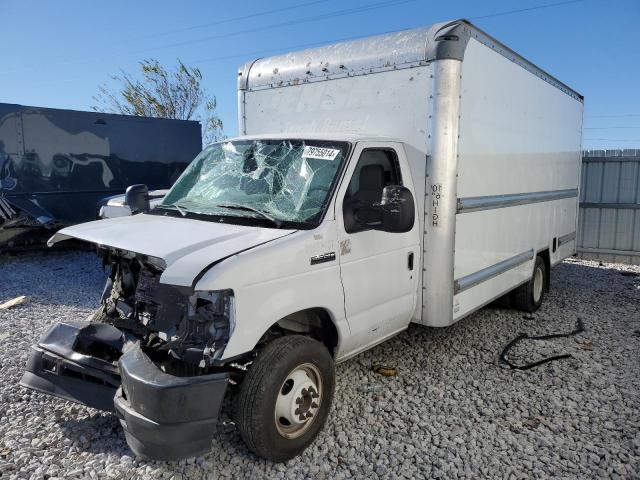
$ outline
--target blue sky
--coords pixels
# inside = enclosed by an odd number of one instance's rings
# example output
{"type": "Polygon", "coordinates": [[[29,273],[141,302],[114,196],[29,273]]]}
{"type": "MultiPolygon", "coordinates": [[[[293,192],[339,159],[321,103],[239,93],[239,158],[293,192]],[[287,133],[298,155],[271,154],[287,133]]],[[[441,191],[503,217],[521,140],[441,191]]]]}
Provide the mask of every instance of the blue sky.
{"type": "Polygon", "coordinates": [[[637,27],[640,17],[640,0],[590,0],[567,2],[561,0],[483,1],[376,0],[289,0],[266,2],[256,0],[234,1],[182,1],[152,0],[95,2],[74,0],[59,2],[23,0],[0,0],[3,39],[0,49],[0,102],[19,103],[29,105],[88,110],[99,85],[120,69],[135,71],[137,60],[154,57],[164,64],[174,65],[177,58],[202,70],[207,90],[218,98],[218,112],[224,123],[226,135],[236,135],[236,74],[238,65],[253,58],[299,49],[308,44],[330,43],[342,39],[416,27],[454,18],[470,18],[480,27],[586,96],[584,148],[640,148],[640,40],[637,27]],[[519,13],[501,13],[528,8],[534,9],[519,13]],[[262,13],[276,8],[283,11],[267,14],[262,13]],[[557,3],[554,7],[534,8],[557,3]]]}

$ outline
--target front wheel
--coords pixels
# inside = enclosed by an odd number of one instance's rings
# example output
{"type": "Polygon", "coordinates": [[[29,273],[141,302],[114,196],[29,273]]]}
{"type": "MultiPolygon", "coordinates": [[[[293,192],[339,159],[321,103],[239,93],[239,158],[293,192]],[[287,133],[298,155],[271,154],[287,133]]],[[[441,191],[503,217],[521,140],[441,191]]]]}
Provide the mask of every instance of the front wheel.
{"type": "Polygon", "coordinates": [[[299,454],[312,443],[326,421],[331,404],[335,383],[335,375],[333,359],[324,345],[308,337],[293,335],[279,338],[270,343],[261,351],[244,378],[239,393],[236,412],[236,423],[243,439],[250,450],[259,456],[275,462],[285,461],[299,454]]]}

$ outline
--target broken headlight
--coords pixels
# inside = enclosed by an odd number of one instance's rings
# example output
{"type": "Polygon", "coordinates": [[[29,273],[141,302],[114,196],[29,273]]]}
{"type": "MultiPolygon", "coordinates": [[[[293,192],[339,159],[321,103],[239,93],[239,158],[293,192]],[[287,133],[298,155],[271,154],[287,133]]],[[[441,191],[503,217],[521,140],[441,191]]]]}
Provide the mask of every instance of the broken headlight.
{"type": "Polygon", "coordinates": [[[235,307],[233,290],[219,290],[217,291],[198,291],[188,298],[187,312],[178,328],[177,334],[171,341],[171,349],[176,356],[189,363],[195,363],[203,367],[220,358],[235,327],[235,307]]]}

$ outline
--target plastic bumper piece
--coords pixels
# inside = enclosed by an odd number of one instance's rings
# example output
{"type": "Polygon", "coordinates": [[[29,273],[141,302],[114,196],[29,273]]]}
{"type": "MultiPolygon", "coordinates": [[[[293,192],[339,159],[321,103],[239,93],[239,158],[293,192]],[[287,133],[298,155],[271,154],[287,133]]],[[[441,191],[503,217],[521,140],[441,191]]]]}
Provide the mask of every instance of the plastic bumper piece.
{"type": "Polygon", "coordinates": [[[212,439],[216,431],[217,420],[228,383],[228,373],[220,373],[191,377],[179,377],[167,374],[158,368],[139,348],[135,347],[128,351],[120,358],[119,367],[122,381],[121,388],[117,390],[114,400],[115,409],[125,433],[127,443],[136,455],[156,460],[176,460],[201,454],[210,450],[212,439]]]}
{"type": "MultiPolygon", "coordinates": [[[[120,382],[117,365],[113,362],[73,350],[79,334],[88,323],[71,324],[67,323],[60,323],[55,325],[44,334],[37,345],[32,346],[25,372],[20,382],[21,386],[106,411],[114,411],[113,399],[120,382]]],[[[98,328],[102,331],[113,329],[117,331],[113,326],[103,324],[98,328]]]]}

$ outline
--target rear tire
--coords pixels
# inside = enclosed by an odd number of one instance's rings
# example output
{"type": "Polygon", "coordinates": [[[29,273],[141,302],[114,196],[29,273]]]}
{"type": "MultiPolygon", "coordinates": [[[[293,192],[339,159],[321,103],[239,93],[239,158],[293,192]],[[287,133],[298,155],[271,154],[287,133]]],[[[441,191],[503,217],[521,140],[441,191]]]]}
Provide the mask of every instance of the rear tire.
{"type": "Polygon", "coordinates": [[[295,457],[311,444],[326,422],[335,387],[335,375],[333,359],[324,345],[308,337],[293,335],[275,339],[263,349],[251,366],[243,380],[237,400],[236,424],[245,443],[256,455],[274,462],[282,462],[295,457]]]}
{"type": "Polygon", "coordinates": [[[545,295],[548,274],[546,265],[543,259],[537,255],[535,262],[532,277],[529,281],[515,289],[512,293],[511,300],[514,308],[527,312],[532,313],[538,310],[541,305],[545,295]]]}

